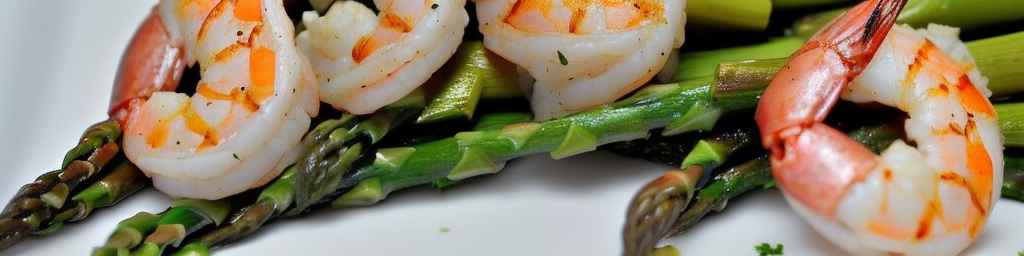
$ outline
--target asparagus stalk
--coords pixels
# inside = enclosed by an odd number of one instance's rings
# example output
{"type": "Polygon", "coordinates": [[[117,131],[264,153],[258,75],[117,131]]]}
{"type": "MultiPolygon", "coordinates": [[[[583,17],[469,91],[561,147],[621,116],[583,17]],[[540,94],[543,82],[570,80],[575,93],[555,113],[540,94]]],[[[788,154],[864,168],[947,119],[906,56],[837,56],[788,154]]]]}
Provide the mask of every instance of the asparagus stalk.
{"type": "MultiPolygon", "coordinates": [[[[988,86],[993,93],[992,97],[997,98],[1013,95],[1024,91],[1024,72],[1018,68],[1024,64],[1024,51],[1018,45],[1020,40],[1024,40],[1024,31],[985,39],[970,41],[965,44],[974,57],[981,73],[991,81],[988,86]]],[[[759,93],[758,88],[762,88],[769,83],[778,69],[785,65],[787,59],[765,59],[720,63],[716,72],[716,82],[721,84],[716,86],[725,91],[736,91],[735,88],[747,88],[738,91],[744,93],[759,93]]],[[[728,105],[737,104],[751,108],[756,106],[756,102],[723,102],[718,105],[728,105]]],[[[748,99],[752,97],[730,97],[726,99],[748,99]]]]}
{"type": "Polygon", "coordinates": [[[57,231],[67,222],[73,222],[82,220],[91,214],[93,210],[114,205],[129,196],[149,185],[149,181],[136,166],[127,160],[122,158],[113,168],[110,173],[99,181],[87,187],[73,197],[72,202],[68,207],[56,215],[49,223],[47,228],[38,232],[41,234],[49,234],[57,231]]]}
{"type": "Polygon", "coordinates": [[[352,164],[368,150],[370,145],[376,144],[393,128],[404,123],[409,119],[417,115],[423,108],[424,100],[422,91],[416,90],[411,94],[366,118],[360,118],[346,115],[336,120],[328,120],[318,126],[304,141],[305,150],[298,164],[294,178],[293,190],[294,207],[289,211],[289,215],[297,215],[319,201],[324,197],[340,188],[340,181],[345,174],[352,169],[352,164]]]}
{"type": "Polygon", "coordinates": [[[321,123],[308,134],[302,143],[307,149],[297,164],[290,167],[279,177],[261,191],[255,202],[243,208],[226,223],[188,243],[175,253],[182,255],[208,255],[211,247],[229,243],[250,235],[272,219],[286,215],[298,215],[340,188],[342,179],[349,171],[355,162],[393,129],[411,121],[424,105],[423,94],[418,91],[368,117],[358,117],[345,115],[337,119],[327,120],[321,123]],[[308,176],[303,181],[299,178],[304,175],[308,176]],[[300,199],[299,194],[304,194],[306,198],[300,199]],[[299,182],[310,182],[303,185],[299,182]]]}
{"type": "Polygon", "coordinates": [[[997,104],[995,106],[999,119],[1000,128],[1004,138],[1005,145],[1019,147],[1024,146],[1024,103],[1009,103],[1005,104],[997,104]]]}
{"type": "Polygon", "coordinates": [[[53,217],[55,212],[62,208],[67,200],[82,182],[86,182],[104,171],[104,166],[112,159],[119,154],[119,148],[117,142],[121,134],[119,124],[113,120],[108,120],[93,125],[86,129],[78,144],[66,154],[60,170],[48,172],[40,176],[33,182],[23,186],[0,214],[0,249],[5,249],[20,241],[28,234],[40,231],[53,217]]]}
{"type": "Polygon", "coordinates": [[[486,91],[489,98],[506,97],[515,97],[521,94],[518,89],[511,86],[518,84],[515,65],[486,50],[481,41],[467,41],[462,44],[454,56],[444,68],[443,71],[437,73],[428,86],[432,83],[439,83],[441,88],[417,119],[417,123],[427,123],[455,119],[471,119],[481,95],[486,91]]]}
{"type": "MultiPolygon", "coordinates": [[[[628,209],[626,225],[623,232],[625,255],[643,255],[651,251],[660,240],[677,234],[690,228],[712,211],[722,211],[729,200],[750,191],[760,188],[770,187],[772,183],[771,167],[766,155],[762,154],[754,159],[732,168],[718,175],[705,187],[700,187],[689,179],[679,179],[680,175],[686,174],[690,176],[697,175],[703,170],[710,170],[718,166],[736,149],[753,145],[756,138],[751,132],[741,132],[728,135],[725,139],[715,138],[699,143],[686,157],[683,163],[686,172],[671,171],[644,186],[634,197],[628,209]],[[697,199],[690,203],[695,194],[697,199]]],[[[899,130],[889,125],[882,125],[858,129],[850,134],[853,138],[872,147],[877,152],[898,138],[899,130]]]]}
{"type": "MultiPolygon", "coordinates": [[[[1014,33],[985,39],[972,41],[967,43],[968,48],[974,58],[979,69],[983,75],[989,78],[988,88],[993,92],[993,95],[1008,95],[1019,93],[1024,85],[1024,69],[1020,68],[1024,65],[1024,47],[1021,46],[1024,41],[1024,31],[1014,33]]],[[[1020,3],[1019,7],[1024,9],[1024,3],[1020,3]]]]}
{"type": "Polygon", "coordinates": [[[924,26],[930,23],[937,23],[966,28],[974,28],[1016,20],[1024,19],[1024,5],[1018,0],[989,0],[985,1],[969,0],[910,0],[898,18],[898,22],[909,24],[916,27],[924,26]]]}
{"type": "Polygon", "coordinates": [[[1002,188],[1002,197],[1016,200],[1024,203],[1024,157],[1017,155],[1010,156],[1009,154],[1004,157],[1005,166],[1004,171],[1004,176],[1002,188]]]}
{"type": "Polygon", "coordinates": [[[500,129],[464,132],[449,138],[408,147],[379,149],[372,164],[359,170],[349,180],[356,185],[332,203],[337,207],[373,204],[383,199],[391,192],[412,186],[433,183],[439,186],[449,185],[461,180],[480,175],[499,172],[505,161],[518,157],[545,152],[558,159],[593,150],[599,145],[646,136],[649,129],[666,126],[675,127],[665,132],[672,134],[704,128],[693,122],[706,116],[695,112],[705,113],[713,98],[714,88],[708,85],[691,85],[669,84],[650,86],[638,92],[633,96],[605,107],[564,118],[538,123],[524,123],[509,125],[500,129]]]}
{"type": "Polygon", "coordinates": [[[698,142],[684,160],[681,169],[671,171],[647,184],[632,199],[627,212],[626,222],[623,231],[625,255],[648,255],[659,241],[668,236],[675,233],[674,227],[680,214],[685,210],[694,194],[695,190],[700,184],[698,179],[711,173],[716,168],[723,163],[728,156],[741,149],[754,145],[752,138],[754,137],[751,131],[741,130],[719,134],[698,142]]]}
{"type": "Polygon", "coordinates": [[[721,28],[737,30],[758,31],[762,31],[767,27],[772,8],[772,2],[769,0],[691,0],[687,2],[687,20],[691,25],[717,28],[721,28]]]}
{"type": "Polygon", "coordinates": [[[120,223],[115,231],[108,239],[106,245],[95,250],[93,255],[125,255],[130,252],[135,255],[162,255],[167,246],[175,246],[187,236],[205,227],[212,225],[219,225],[229,214],[231,207],[227,199],[215,200],[180,199],[173,202],[171,208],[157,215],[142,213],[136,215],[120,223]]]}
{"type": "Polygon", "coordinates": [[[772,3],[776,9],[787,9],[802,8],[833,4],[850,3],[854,1],[848,0],[773,0],[772,3]]]}
{"type": "MultiPolygon", "coordinates": [[[[968,29],[978,28],[991,25],[1024,19],[1024,6],[1017,0],[993,0],[987,1],[965,0],[910,0],[897,19],[897,23],[910,25],[914,27],[923,27],[930,23],[940,24],[968,29]]],[[[809,37],[826,25],[829,21],[846,11],[845,7],[834,10],[826,11],[810,15],[799,20],[795,23],[792,31],[794,35],[805,38],[809,37]]]]}
{"type": "Polygon", "coordinates": [[[781,37],[774,38],[764,43],[755,45],[734,47],[704,51],[685,53],[681,55],[679,64],[675,73],[676,74],[672,81],[684,81],[706,77],[714,76],[717,65],[724,62],[754,59],[782,58],[787,57],[804,44],[804,40],[794,37],[781,37]]]}

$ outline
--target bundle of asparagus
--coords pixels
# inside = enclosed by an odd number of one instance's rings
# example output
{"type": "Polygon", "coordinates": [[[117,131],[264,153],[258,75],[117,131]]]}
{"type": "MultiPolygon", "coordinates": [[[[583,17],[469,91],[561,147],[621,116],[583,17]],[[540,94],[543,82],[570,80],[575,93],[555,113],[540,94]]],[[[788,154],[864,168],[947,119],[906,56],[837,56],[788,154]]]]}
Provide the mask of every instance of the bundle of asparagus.
{"type": "MultiPolygon", "coordinates": [[[[177,248],[179,254],[208,255],[210,248],[244,238],[274,218],[297,215],[321,205],[345,207],[375,204],[401,188],[429,184],[442,189],[476,176],[500,172],[506,161],[532,154],[546,153],[558,159],[598,149],[602,145],[617,143],[608,148],[630,151],[661,162],[682,162],[684,170],[670,173],[647,186],[633,202],[625,231],[627,254],[646,253],[659,239],[685,230],[710,212],[724,210],[725,202],[748,191],[771,186],[771,178],[765,159],[754,152],[736,160],[734,154],[747,148],[754,139],[750,129],[718,131],[700,141],[691,131],[712,131],[722,115],[752,108],[771,75],[785,62],[781,59],[799,48],[809,31],[816,31],[835,11],[799,21],[789,37],[775,37],[766,44],[683,54],[674,83],[649,86],[626,99],[596,110],[545,122],[528,122],[529,114],[513,113],[482,115],[476,106],[497,99],[513,99],[522,96],[515,84],[515,67],[487,52],[480,42],[464,42],[455,58],[432,81],[441,84],[423,112],[423,99],[407,101],[369,116],[343,116],[323,121],[305,137],[303,157],[274,181],[252,193],[215,201],[180,199],[160,214],[140,213],[121,222],[104,247],[95,253],[158,255],[177,248]],[[474,121],[474,128],[437,139],[437,134],[408,134],[399,147],[377,148],[384,136],[400,125],[410,123],[414,119],[420,124],[464,120],[474,121]],[[663,128],[652,140],[630,141],[651,136],[650,130],[663,128]],[[720,170],[727,161],[742,164],[720,170]],[[765,59],[759,61],[727,62],[746,59],[765,59]]],[[[47,173],[22,189],[0,216],[0,248],[8,247],[28,234],[48,234],[57,230],[65,223],[84,219],[96,208],[110,206],[148,185],[148,180],[116,150],[121,130],[113,120],[90,127],[79,145],[69,152],[61,170],[47,173]]],[[[849,3],[843,0],[729,1],[688,0],[691,24],[750,31],[766,30],[773,7],[784,10],[849,3]]],[[[1021,92],[1021,72],[1011,67],[1020,63],[1023,50],[1013,44],[1024,38],[1024,32],[969,43],[997,98],[1021,92]]],[[[979,18],[965,17],[949,12],[922,11],[906,13],[900,19],[917,25],[935,21],[972,28],[1021,18],[1020,9],[1003,10],[983,9],[999,14],[979,18]]],[[[1008,155],[1003,196],[1024,199],[1023,160],[1008,155]]],[[[859,127],[850,135],[877,148],[896,138],[891,126],[859,127]]],[[[1022,121],[1011,116],[1022,112],[1016,104],[997,105],[1009,146],[1024,146],[1014,127],[1022,121]]],[[[912,1],[908,10],[936,8],[935,1],[912,1]]],[[[992,6],[1015,6],[1001,2],[992,6]]],[[[951,1],[963,5],[967,1],[951,1]]]]}
{"type": "Polygon", "coordinates": [[[27,234],[44,235],[57,231],[67,222],[79,221],[89,216],[95,209],[110,206],[146,186],[148,181],[134,165],[127,161],[121,153],[118,141],[121,135],[121,129],[116,121],[108,120],[90,126],[83,134],[78,144],[67,153],[63,161],[61,169],[45,173],[32,182],[22,187],[0,215],[0,250],[7,248],[22,240],[27,234]]]}

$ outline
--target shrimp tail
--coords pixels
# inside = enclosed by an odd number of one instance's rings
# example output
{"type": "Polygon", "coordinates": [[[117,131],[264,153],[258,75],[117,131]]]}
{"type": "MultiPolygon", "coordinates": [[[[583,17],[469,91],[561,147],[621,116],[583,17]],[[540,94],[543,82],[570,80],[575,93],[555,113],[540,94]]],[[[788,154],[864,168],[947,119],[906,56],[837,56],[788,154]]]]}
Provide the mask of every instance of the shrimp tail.
{"type": "Polygon", "coordinates": [[[171,37],[163,22],[158,10],[154,7],[150,14],[137,29],[121,58],[112,91],[108,114],[123,125],[127,117],[129,106],[135,99],[145,98],[157,91],[171,91],[175,90],[185,69],[184,51],[181,47],[173,45],[171,37]]]}
{"type": "Polygon", "coordinates": [[[754,117],[760,127],[763,146],[771,151],[774,174],[781,187],[788,189],[787,193],[813,211],[829,216],[834,214],[835,204],[844,193],[849,184],[859,179],[875,165],[874,154],[851,140],[842,133],[821,123],[838,100],[841,93],[847,85],[865,69],[893,25],[906,0],[872,0],[860,4],[835,20],[809,40],[776,75],[763,95],[754,117]],[[825,170],[834,172],[838,175],[819,175],[814,173],[825,170]]]}

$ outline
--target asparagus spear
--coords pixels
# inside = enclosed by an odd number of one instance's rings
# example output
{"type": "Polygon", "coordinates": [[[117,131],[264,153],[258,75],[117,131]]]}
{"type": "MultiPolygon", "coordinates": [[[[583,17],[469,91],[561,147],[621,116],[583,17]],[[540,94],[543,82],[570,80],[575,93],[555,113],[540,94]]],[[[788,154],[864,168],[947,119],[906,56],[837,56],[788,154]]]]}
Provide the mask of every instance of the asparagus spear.
{"type": "Polygon", "coordinates": [[[690,0],[687,4],[687,18],[689,23],[698,26],[700,26],[738,30],[761,31],[767,28],[772,8],[772,2],[769,0],[690,0]]]}
{"type": "Polygon", "coordinates": [[[41,234],[47,234],[55,232],[61,228],[67,222],[73,222],[82,220],[92,213],[92,211],[98,208],[107,207],[111,206],[149,185],[149,179],[143,175],[141,171],[133,164],[126,159],[121,158],[113,168],[108,175],[84,189],[76,195],[72,197],[72,203],[54,217],[49,223],[47,228],[38,232],[41,234]]]}
{"type": "Polygon", "coordinates": [[[120,223],[114,233],[108,238],[108,242],[102,247],[96,249],[92,254],[97,255],[125,255],[130,252],[135,255],[162,255],[167,246],[175,246],[190,234],[210,225],[219,225],[227,217],[231,207],[226,199],[218,200],[180,199],[173,202],[171,208],[157,215],[142,213],[136,215],[120,223]]]}
{"type": "Polygon", "coordinates": [[[471,177],[498,172],[506,161],[517,157],[545,152],[558,159],[593,150],[599,145],[646,136],[649,129],[667,126],[666,133],[674,134],[701,129],[708,129],[701,120],[705,119],[714,99],[723,100],[730,97],[746,97],[750,95],[722,93],[713,86],[695,83],[687,85],[673,84],[650,86],[638,92],[633,96],[605,107],[563,118],[539,123],[524,123],[509,125],[500,129],[464,132],[448,138],[408,147],[379,149],[372,164],[359,170],[344,183],[357,184],[333,203],[337,207],[373,204],[385,198],[389,193],[403,188],[430,183],[443,187],[471,177]]]}
{"type": "Polygon", "coordinates": [[[673,170],[647,184],[631,201],[628,208],[625,226],[623,230],[625,255],[647,255],[661,239],[676,232],[675,227],[681,212],[685,210],[699,185],[698,178],[710,174],[713,170],[723,163],[728,156],[741,149],[754,145],[752,131],[739,130],[720,134],[698,142],[686,157],[680,170],[673,170]]]}
{"type": "Polygon", "coordinates": [[[359,117],[347,115],[322,122],[307,135],[302,144],[306,149],[298,163],[289,168],[279,177],[261,191],[255,202],[243,208],[226,223],[186,244],[176,254],[187,255],[208,255],[211,247],[233,242],[254,232],[272,219],[286,215],[298,215],[340,188],[341,184],[340,180],[351,170],[353,164],[394,128],[409,122],[417,115],[424,104],[423,94],[418,90],[408,96],[370,116],[359,117]]]}
{"type": "MultiPolygon", "coordinates": [[[[1020,32],[967,42],[967,48],[975,58],[979,70],[990,80],[988,87],[993,93],[992,98],[998,98],[1008,96],[1024,91],[1024,72],[1017,68],[1024,65],[1024,51],[1017,44],[1024,39],[1024,31],[1020,32]]],[[[719,64],[715,77],[716,86],[724,92],[729,93],[760,94],[759,90],[768,84],[774,76],[774,73],[786,63],[786,59],[765,59],[734,62],[726,62],[719,64]]],[[[716,105],[731,106],[735,109],[748,109],[756,106],[756,101],[748,102],[741,100],[758,98],[748,96],[746,97],[726,97],[722,100],[738,99],[742,101],[717,102],[716,105]]],[[[1008,141],[1007,145],[1017,145],[1012,141],[1008,141]]]]}
{"type": "MultiPolygon", "coordinates": [[[[968,29],[972,29],[1007,22],[1024,19],[1024,6],[1017,0],[991,0],[987,1],[965,0],[910,0],[897,19],[897,23],[910,25],[914,27],[923,27],[930,23],[940,24],[968,29]]],[[[845,8],[835,9],[810,15],[799,20],[794,25],[792,31],[794,35],[805,38],[809,37],[826,25],[829,21],[843,13],[845,8]]]]}
{"type": "Polygon", "coordinates": [[[803,8],[824,5],[846,3],[850,3],[855,2],[850,0],[773,0],[772,3],[776,8],[780,9],[784,9],[803,8]]]}
{"type": "Polygon", "coordinates": [[[716,67],[722,62],[756,59],[779,58],[787,57],[799,48],[804,44],[804,40],[796,37],[779,37],[760,44],[745,46],[741,46],[711,50],[685,53],[680,56],[680,63],[676,69],[675,76],[671,81],[683,81],[705,77],[714,76],[716,67]]]}
{"type": "Polygon", "coordinates": [[[1008,156],[1004,156],[1005,167],[1004,172],[1004,181],[1002,187],[1002,197],[1016,200],[1024,203],[1024,158],[1018,155],[1008,156]]]}
{"type": "Polygon", "coordinates": [[[471,119],[482,93],[486,90],[490,93],[489,97],[517,96],[519,92],[518,88],[509,88],[512,90],[502,90],[517,84],[516,69],[515,65],[486,50],[481,41],[468,41],[463,43],[448,64],[429,81],[426,87],[430,87],[432,83],[439,83],[441,87],[439,91],[433,98],[417,119],[417,123],[427,123],[453,119],[471,119]]]}
{"type": "MultiPolygon", "coordinates": [[[[679,179],[680,175],[687,174],[691,176],[718,166],[736,149],[754,144],[755,137],[751,132],[731,133],[725,140],[715,137],[708,141],[701,141],[686,157],[682,166],[686,171],[671,171],[644,186],[634,197],[628,208],[627,220],[623,233],[625,255],[644,255],[650,252],[660,240],[687,230],[713,211],[722,211],[729,200],[750,191],[771,186],[772,180],[771,167],[766,155],[762,154],[754,159],[732,168],[718,175],[705,187],[700,187],[689,179],[679,179]],[[696,201],[690,202],[696,193],[696,201]]],[[[850,134],[854,139],[871,146],[873,150],[879,151],[898,138],[899,130],[889,125],[882,125],[858,129],[850,134]]]]}
{"type": "Polygon", "coordinates": [[[376,144],[392,129],[407,122],[406,120],[416,116],[423,109],[424,99],[422,90],[416,90],[411,94],[366,118],[360,118],[349,116],[344,116],[340,119],[327,121],[318,126],[303,142],[306,149],[297,165],[293,188],[294,194],[294,206],[287,214],[294,215],[300,213],[326,196],[340,188],[340,181],[347,172],[352,169],[352,164],[366,152],[370,146],[376,144]]]}
{"type": "Polygon", "coordinates": [[[104,166],[112,159],[119,154],[120,149],[117,142],[121,134],[119,124],[113,120],[108,120],[93,125],[86,129],[78,144],[66,154],[61,169],[45,173],[37,178],[34,182],[24,185],[11,200],[0,215],[0,249],[5,249],[20,241],[28,234],[40,231],[53,217],[55,212],[62,208],[69,197],[78,187],[82,183],[91,179],[104,171],[104,166]]]}

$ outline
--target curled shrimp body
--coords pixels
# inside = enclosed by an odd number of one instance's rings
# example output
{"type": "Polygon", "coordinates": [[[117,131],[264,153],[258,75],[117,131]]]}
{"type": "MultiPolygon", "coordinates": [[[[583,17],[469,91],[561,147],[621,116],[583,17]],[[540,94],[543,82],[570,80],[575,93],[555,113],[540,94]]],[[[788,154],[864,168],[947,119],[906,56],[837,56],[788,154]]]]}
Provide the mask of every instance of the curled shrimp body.
{"type": "Polygon", "coordinates": [[[170,196],[209,199],[219,199],[265,183],[278,174],[293,148],[308,128],[311,117],[317,113],[317,96],[311,69],[295,46],[292,25],[280,0],[238,0],[204,1],[164,0],[159,3],[154,13],[166,34],[165,46],[181,51],[178,60],[187,65],[199,65],[201,76],[194,95],[161,91],[152,93],[148,98],[135,98],[128,104],[124,143],[126,156],[152,179],[155,187],[170,196]]]}
{"type": "Polygon", "coordinates": [[[321,100],[336,108],[357,114],[368,114],[401,98],[428,80],[455,52],[463,37],[464,29],[470,20],[464,8],[465,0],[375,0],[374,4],[381,11],[378,15],[358,1],[336,1],[322,18],[312,11],[304,13],[303,22],[307,29],[298,36],[299,45],[309,57],[320,85],[321,100]]]}
{"type": "Polygon", "coordinates": [[[563,116],[611,102],[645,84],[663,69],[673,52],[683,44],[685,17],[684,12],[685,0],[477,0],[477,13],[486,48],[518,65],[536,80],[527,86],[536,120],[543,120],[563,116]]]}
{"type": "Polygon", "coordinates": [[[960,42],[955,29],[933,25],[926,30],[917,31],[905,26],[890,27],[905,1],[873,0],[856,7],[812,38],[773,79],[757,109],[756,120],[762,131],[763,145],[772,152],[773,174],[791,206],[821,234],[845,250],[857,254],[947,255],[959,253],[979,236],[1000,192],[993,184],[1002,183],[1002,141],[994,110],[987,98],[986,81],[977,70],[964,44],[960,42]],[[909,114],[905,126],[908,138],[917,148],[899,140],[878,155],[821,122],[839,97],[856,102],[874,102],[898,108],[909,114]]]}

